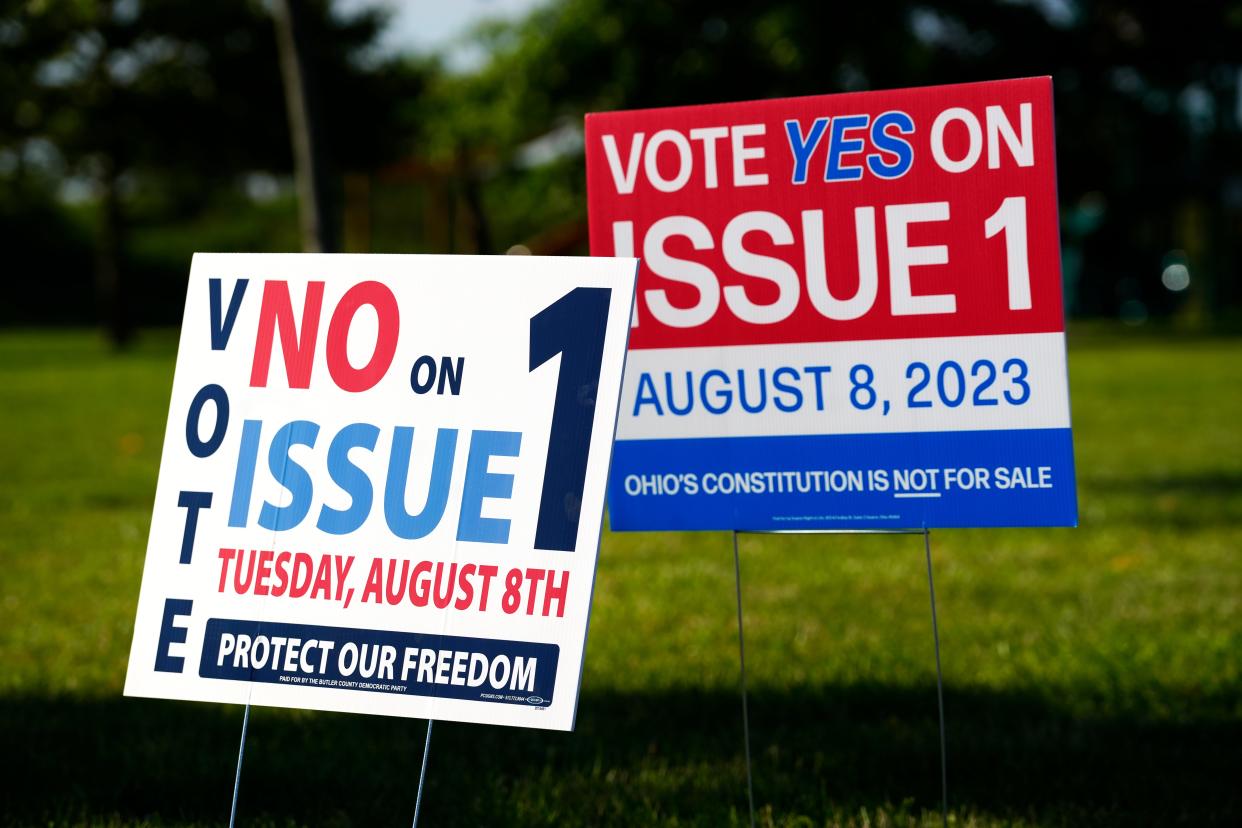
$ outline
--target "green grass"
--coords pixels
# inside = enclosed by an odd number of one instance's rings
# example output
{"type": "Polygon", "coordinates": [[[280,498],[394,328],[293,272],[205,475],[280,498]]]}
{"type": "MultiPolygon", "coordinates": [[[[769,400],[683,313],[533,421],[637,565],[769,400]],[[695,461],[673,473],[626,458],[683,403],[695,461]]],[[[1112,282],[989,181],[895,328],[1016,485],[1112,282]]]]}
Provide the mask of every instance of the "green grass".
{"type": "MultiPolygon", "coordinates": [[[[1082,528],[1073,530],[942,531],[933,536],[946,688],[951,816],[956,826],[1240,824],[1242,820],[1242,397],[1242,340],[1145,336],[1097,328],[1071,337],[1071,373],[1082,528]]],[[[226,821],[241,717],[237,707],[121,698],[174,359],[174,336],[148,333],[133,352],[114,356],[87,332],[0,333],[0,783],[0,821],[20,824],[203,825],[226,821]]],[[[576,733],[559,734],[443,723],[434,732],[423,825],[740,825],[746,823],[731,544],[728,534],[604,535],[576,733]]],[[[934,666],[921,539],[906,537],[747,537],[742,542],[756,798],[762,825],[938,825],[939,779],[934,666]]],[[[412,813],[425,724],[418,721],[255,708],[242,784],[240,824],[407,825],[412,813]]]]}

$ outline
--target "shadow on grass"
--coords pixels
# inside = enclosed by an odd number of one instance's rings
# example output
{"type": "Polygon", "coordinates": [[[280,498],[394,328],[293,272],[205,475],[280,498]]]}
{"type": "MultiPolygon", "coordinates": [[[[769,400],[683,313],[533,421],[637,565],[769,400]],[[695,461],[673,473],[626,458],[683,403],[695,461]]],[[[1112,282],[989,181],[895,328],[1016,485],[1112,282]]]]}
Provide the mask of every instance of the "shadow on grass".
{"type": "Polygon", "coordinates": [[[1242,493],[1242,472],[1212,470],[1193,473],[1173,473],[1158,475],[1098,478],[1091,478],[1092,486],[1102,492],[1151,496],[1165,494],[1192,496],[1200,496],[1210,493],[1235,497],[1242,493]]]}
{"type": "MultiPolygon", "coordinates": [[[[582,698],[577,733],[565,734],[443,723],[434,730],[423,825],[726,825],[744,821],[746,807],[738,699],[734,693],[686,691],[639,694],[588,693],[582,698]]],[[[1239,824],[1242,809],[1236,773],[1242,765],[1242,723],[1226,713],[1188,723],[1156,723],[1136,717],[1077,719],[1033,697],[952,690],[948,692],[950,805],[964,812],[1037,820],[1042,824],[1239,824]]],[[[8,698],[0,700],[0,729],[6,746],[0,766],[6,823],[221,823],[227,820],[241,716],[240,708],[117,698],[109,700],[8,698]]],[[[776,815],[806,814],[818,825],[829,815],[897,803],[913,811],[939,808],[938,744],[934,688],[850,687],[797,692],[757,691],[751,705],[756,801],[776,815]]],[[[422,721],[256,708],[252,713],[239,812],[239,824],[389,825],[410,822],[425,726],[422,721]]],[[[1202,710],[1229,711],[1230,700],[1202,700],[1202,710]]]]}
{"type": "Polygon", "coordinates": [[[1080,479],[1084,503],[1100,496],[1106,496],[1114,512],[1114,519],[1123,514],[1127,522],[1154,528],[1169,528],[1201,531],[1218,527],[1235,527],[1242,523],[1242,473],[1227,471],[1206,471],[1198,473],[1174,473],[1120,478],[1085,475],[1080,479]]]}

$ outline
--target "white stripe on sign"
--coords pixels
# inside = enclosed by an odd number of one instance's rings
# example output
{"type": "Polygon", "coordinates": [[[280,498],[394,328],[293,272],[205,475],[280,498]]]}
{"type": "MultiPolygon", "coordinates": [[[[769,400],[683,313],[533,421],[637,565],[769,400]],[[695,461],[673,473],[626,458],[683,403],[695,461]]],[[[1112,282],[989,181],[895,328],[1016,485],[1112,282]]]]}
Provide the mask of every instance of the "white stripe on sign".
{"type": "Polygon", "coordinates": [[[617,440],[744,436],[926,432],[1070,427],[1064,333],[1057,333],[638,350],[628,352],[617,434],[617,440]]]}

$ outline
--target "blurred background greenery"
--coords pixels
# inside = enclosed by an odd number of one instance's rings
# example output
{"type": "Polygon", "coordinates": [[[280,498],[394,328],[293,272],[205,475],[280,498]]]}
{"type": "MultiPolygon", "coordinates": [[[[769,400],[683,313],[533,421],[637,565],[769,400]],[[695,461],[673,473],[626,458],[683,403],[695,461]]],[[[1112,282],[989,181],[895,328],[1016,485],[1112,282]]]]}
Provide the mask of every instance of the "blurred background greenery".
{"type": "MultiPolygon", "coordinates": [[[[519,0],[402,3],[395,0],[0,0],[0,411],[0,824],[204,825],[226,818],[241,710],[120,697],[141,570],[190,256],[194,251],[343,251],[585,254],[587,245],[581,116],[590,111],[1052,74],[1054,79],[1062,236],[1082,529],[938,532],[936,548],[948,715],[951,818],[956,826],[1239,824],[1242,820],[1242,426],[1242,8],[1241,2],[1090,2],[1086,0],[940,0],[837,4],[818,2],[519,0]]],[[[445,723],[435,731],[425,825],[740,825],[746,820],[728,535],[604,534],[577,732],[570,736],[445,723]]],[[[939,787],[934,670],[920,545],[888,538],[744,539],[757,798],[762,825],[939,825],[939,787]]],[[[422,722],[256,709],[240,804],[243,824],[385,824],[409,820],[423,733],[422,722]]]]}
{"type": "Polygon", "coordinates": [[[1238,327],[1242,311],[1242,2],[1145,3],[1080,0],[893,0],[880,3],[530,0],[436,4],[349,0],[1,0],[0,10],[0,240],[9,274],[0,325],[99,323],[121,344],[140,326],[178,322],[191,253],[197,250],[503,253],[516,243],[547,255],[587,252],[581,116],[591,110],[697,103],[1050,74],[1054,80],[1066,298],[1070,314],[1142,323],[1169,320],[1180,329],[1238,327]],[[506,16],[438,39],[418,35],[489,15],[506,16]]]}

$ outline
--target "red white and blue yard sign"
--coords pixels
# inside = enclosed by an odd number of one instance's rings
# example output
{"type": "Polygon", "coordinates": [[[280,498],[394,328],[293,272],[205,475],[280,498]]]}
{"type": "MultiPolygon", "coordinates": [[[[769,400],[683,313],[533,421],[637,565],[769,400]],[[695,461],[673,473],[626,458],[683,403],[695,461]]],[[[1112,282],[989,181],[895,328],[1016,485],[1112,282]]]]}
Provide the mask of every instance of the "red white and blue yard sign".
{"type": "Polygon", "coordinates": [[[951,86],[587,115],[586,140],[592,254],[642,257],[609,489],[611,526],[616,529],[775,529],[1074,525],[1076,506],[1060,275],[1051,81],[1037,78],[951,86]]]}
{"type": "Polygon", "coordinates": [[[193,260],[125,695],[373,713],[567,730],[573,727],[636,266],[631,260],[514,257],[241,255],[197,255],[193,260]]]}

